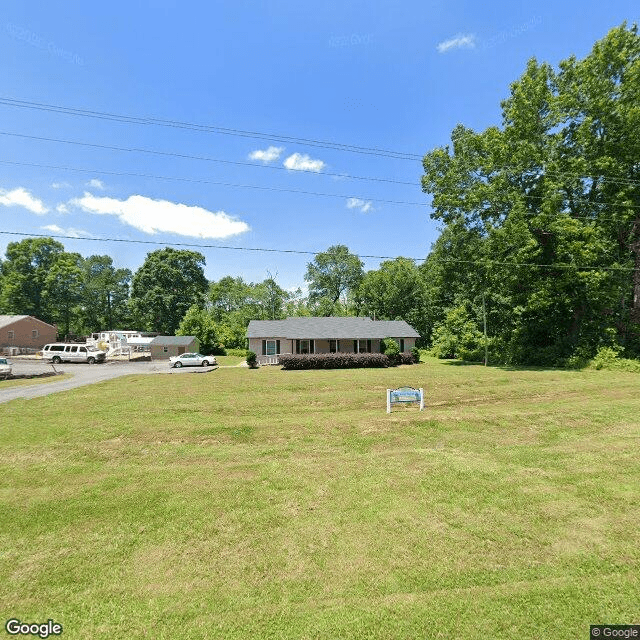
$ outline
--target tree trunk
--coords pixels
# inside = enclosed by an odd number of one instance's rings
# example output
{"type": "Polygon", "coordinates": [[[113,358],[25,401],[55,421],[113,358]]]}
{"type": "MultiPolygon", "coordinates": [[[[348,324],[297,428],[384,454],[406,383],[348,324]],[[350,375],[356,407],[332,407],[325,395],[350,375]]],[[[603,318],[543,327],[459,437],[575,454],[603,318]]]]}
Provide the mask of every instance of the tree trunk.
{"type": "Polygon", "coordinates": [[[630,244],[630,248],[634,256],[634,269],[632,277],[633,294],[632,295],[632,303],[630,311],[630,320],[635,323],[640,323],[640,217],[633,222],[632,233],[633,240],[630,244]]]}

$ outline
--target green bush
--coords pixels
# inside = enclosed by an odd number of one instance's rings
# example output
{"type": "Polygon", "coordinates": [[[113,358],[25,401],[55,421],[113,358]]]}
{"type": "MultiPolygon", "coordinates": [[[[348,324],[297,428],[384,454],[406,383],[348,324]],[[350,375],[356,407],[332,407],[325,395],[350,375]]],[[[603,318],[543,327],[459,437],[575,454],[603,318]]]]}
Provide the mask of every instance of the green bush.
{"type": "Polygon", "coordinates": [[[255,368],[257,365],[257,356],[255,352],[251,351],[247,351],[246,354],[246,361],[247,365],[251,368],[255,368]]]}
{"type": "Polygon", "coordinates": [[[419,363],[421,358],[420,351],[420,350],[415,346],[411,348],[411,353],[413,357],[415,363],[419,363]]]}
{"type": "Polygon", "coordinates": [[[400,363],[400,353],[399,346],[395,339],[386,337],[381,342],[381,350],[388,359],[391,366],[394,366],[400,363]]]}
{"type": "Polygon", "coordinates": [[[229,348],[224,351],[226,351],[226,355],[231,356],[246,358],[250,352],[246,349],[234,348],[229,348]]]}
{"type": "Polygon", "coordinates": [[[431,354],[439,358],[458,358],[468,361],[481,361],[484,357],[484,337],[463,305],[449,310],[444,321],[435,327],[433,332],[431,354]]]}
{"type": "Polygon", "coordinates": [[[621,347],[613,346],[615,347],[601,347],[591,362],[591,366],[598,370],[602,369],[607,370],[619,370],[635,372],[640,372],[640,362],[635,360],[620,358],[621,347]]]}

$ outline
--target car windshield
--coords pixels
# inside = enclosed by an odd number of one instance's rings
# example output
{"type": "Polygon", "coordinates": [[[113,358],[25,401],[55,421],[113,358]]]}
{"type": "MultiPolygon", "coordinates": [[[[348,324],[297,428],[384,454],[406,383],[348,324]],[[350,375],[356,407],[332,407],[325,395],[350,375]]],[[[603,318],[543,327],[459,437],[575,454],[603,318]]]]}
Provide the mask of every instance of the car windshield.
{"type": "Polygon", "coordinates": [[[6,364],[4,365],[8,364],[8,362],[5,358],[0,358],[0,364],[6,364]]]}
{"type": "Polygon", "coordinates": [[[91,346],[87,345],[87,347],[86,347],[88,351],[99,351],[95,346],[91,346]]]}

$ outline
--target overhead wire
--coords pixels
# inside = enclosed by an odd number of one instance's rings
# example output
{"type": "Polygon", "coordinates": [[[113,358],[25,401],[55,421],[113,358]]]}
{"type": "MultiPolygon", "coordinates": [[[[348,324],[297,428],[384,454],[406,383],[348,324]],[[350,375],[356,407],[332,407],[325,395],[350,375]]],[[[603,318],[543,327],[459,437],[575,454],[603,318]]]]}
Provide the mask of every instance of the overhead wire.
{"type": "MultiPolygon", "coordinates": [[[[425,154],[413,153],[373,147],[368,147],[330,141],[253,131],[145,116],[134,116],[24,100],[6,96],[0,96],[0,105],[59,113],[65,115],[77,116],[107,120],[128,124],[150,125],[181,128],[210,133],[215,133],[268,140],[290,144],[298,144],[354,153],[358,153],[404,160],[422,161],[425,154]]],[[[640,185],[640,180],[608,176],[603,174],[587,175],[554,171],[546,171],[546,175],[576,179],[591,179],[596,178],[619,184],[640,185]]],[[[502,165],[494,168],[498,170],[506,170],[510,168],[520,168],[513,165],[502,165]]],[[[357,180],[357,176],[350,176],[357,180]]]]}
{"type": "Polygon", "coordinates": [[[418,182],[403,181],[387,178],[371,176],[360,176],[342,173],[320,172],[309,169],[297,169],[293,170],[286,167],[222,159],[203,156],[135,147],[124,147],[79,141],[23,134],[14,132],[0,131],[0,135],[27,139],[79,146],[114,151],[140,153],[194,160],[231,165],[252,167],[283,171],[289,173],[298,172],[347,179],[398,184],[417,187],[418,182]]]}
{"type": "MultiPolygon", "coordinates": [[[[135,177],[151,179],[215,185],[229,188],[252,189],[276,192],[294,193],[298,194],[343,199],[356,199],[365,202],[371,202],[407,206],[429,207],[429,203],[413,201],[384,199],[354,194],[339,194],[251,184],[243,184],[199,178],[151,174],[135,172],[112,171],[94,168],[71,167],[64,165],[54,165],[39,163],[0,159],[0,164],[16,166],[22,166],[101,175],[135,177]]],[[[640,209],[640,205],[605,202],[593,202],[583,199],[572,199],[576,203],[587,203],[593,206],[606,206],[633,210],[640,209]]],[[[605,221],[605,220],[617,222],[617,219],[591,216],[574,216],[565,212],[560,212],[559,216],[580,219],[605,221]]],[[[546,196],[538,196],[527,194],[517,194],[518,198],[529,200],[545,200],[546,196]]],[[[542,214],[527,214],[531,215],[544,215],[542,214]]]]}
{"type": "Polygon", "coordinates": [[[375,147],[367,147],[320,140],[308,138],[304,138],[224,127],[174,120],[143,116],[133,116],[64,106],[23,100],[5,96],[0,96],[0,104],[7,106],[60,113],[62,114],[107,120],[131,124],[149,125],[176,128],[243,137],[262,139],[290,144],[299,144],[348,152],[406,160],[422,161],[422,155],[383,149],[375,147]]]}

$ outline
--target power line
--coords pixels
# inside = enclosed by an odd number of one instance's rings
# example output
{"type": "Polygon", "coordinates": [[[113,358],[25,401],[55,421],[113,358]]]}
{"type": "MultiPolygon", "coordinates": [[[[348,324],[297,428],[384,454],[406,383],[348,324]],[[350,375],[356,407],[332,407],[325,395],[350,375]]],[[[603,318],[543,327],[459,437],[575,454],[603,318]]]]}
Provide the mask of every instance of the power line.
{"type": "MultiPolygon", "coordinates": [[[[166,242],[117,238],[80,237],[60,234],[40,234],[6,231],[0,231],[0,234],[26,237],[66,239],[86,241],[127,243],[151,245],[187,247],[205,249],[220,249],[253,252],[306,255],[315,256],[325,252],[319,251],[309,251],[289,249],[276,249],[253,247],[241,247],[226,245],[219,245],[195,243],[166,242]]],[[[431,259],[435,262],[445,264],[456,264],[494,266],[508,266],[559,269],[572,269],[580,271],[592,270],[632,272],[639,270],[631,267],[583,266],[567,263],[543,264],[515,262],[466,260],[454,259],[431,259]]],[[[393,260],[404,256],[388,256],[357,254],[351,254],[362,259],[393,260]]],[[[427,260],[425,258],[405,258],[415,262],[427,260]]]]}
{"type": "Polygon", "coordinates": [[[336,194],[258,185],[233,183],[194,178],[148,174],[133,172],[119,172],[63,166],[5,160],[0,159],[0,164],[35,167],[102,175],[135,177],[215,185],[226,187],[252,189],[300,194],[343,199],[352,199],[389,204],[417,206],[425,207],[429,205],[422,202],[403,201],[373,198],[350,194],[336,194]]]}
{"type": "MultiPolygon", "coordinates": [[[[244,166],[282,171],[289,173],[293,171],[285,167],[215,158],[204,156],[165,151],[136,147],[124,147],[73,140],[23,134],[14,132],[0,131],[0,135],[33,140],[115,151],[134,153],[142,153],[167,157],[172,157],[238,166],[244,166]]],[[[345,179],[404,185],[414,187],[418,185],[418,181],[405,181],[388,178],[372,176],[360,176],[342,173],[318,172],[308,169],[295,169],[299,172],[345,179]]],[[[578,174],[550,172],[547,171],[544,175],[577,179],[592,179],[591,177],[578,174]]],[[[640,185],[640,181],[607,178],[607,181],[618,184],[640,185]]],[[[499,169],[509,169],[511,165],[504,165],[499,169]]]]}
{"type": "Polygon", "coordinates": [[[0,96],[0,104],[7,106],[59,113],[61,114],[113,121],[130,124],[149,125],[194,130],[202,132],[260,139],[291,144],[298,144],[354,153],[392,158],[404,160],[422,161],[421,155],[377,148],[352,145],[328,141],[252,131],[159,118],[134,116],[69,107],[58,105],[29,101],[0,96]]]}
{"type": "MultiPolygon", "coordinates": [[[[195,178],[150,174],[135,172],[120,172],[91,168],[84,168],[15,161],[0,159],[0,164],[41,168],[101,175],[135,177],[162,180],[214,185],[232,188],[251,189],[307,195],[345,199],[351,199],[397,205],[428,207],[429,203],[421,202],[372,198],[367,196],[348,194],[332,194],[328,193],[259,185],[234,183],[195,178]]],[[[606,206],[627,209],[640,209],[638,205],[604,202],[593,202],[583,199],[573,199],[574,203],[585,203],[595,206],[606,206]]],[[[616,219],[590,216],[574,216],[565,212],[560,212],[557,217],[567,217],[573,219],[581,219],[597,221],[605,221],[620,222],[616,219]]],[[[532,200],[545,200],[547,197],[524,194],[517,194],[517,197],[532,200]]],[[[530,216],[539,215],[554,215],[552,214],[544,214],[526,213],[530,216]]]]}
{"type": "MultiPolygon", "coordinates": [[[[102,144],[30,135],[12,132],[0,131],[0,135],[8,136],[39,141],[43,141],[115,151],[151,154],[155,155],[188,159],[239,166],[244,166],[283,171],[289,173],[293,171],[285,167],[214,158],[206,156],[202,156],[156,150],[144,148],[111,146],[102,144]]],[[[347,174],[324,172],[318,172],[307,169],[296,169],[297,172],[356,180],[391,183],[412,186],[418,186],[418,181],[409,182],[379,177],[358,176],[347,174]]]]}
{"type": "MultiPolygon", "coordinates": [[[[160,118],[135,116],[90,110],[22,100],[10,97],[0,97],[0,105],[54,112],[60,114],[107,120],[130,124],[151,125],[187,129],[211,133],[215,133],[268,140],[285,143],[298,144],[354,153],[358,153],[404,160],[423,161],[424,154],[419,154],[371,147],[367,147],[314,139],[310,138],[300,138],[279,134],[274,134],[208,125],[160,118]]],[[[605,175],[589,176],[584,176],[580,174],[548,171],[546,175],[561,177],[568,177],[576,179],[588,179],[599,178],[614,183],[621,184],[640,185],[640,180],[610,177],[605,175]]],[[[515,165],[503,165],[495,168],[499,170],[507,170],[515,165]]],[[[446,147],[456,143],[452,140],[446,147]]]]}

